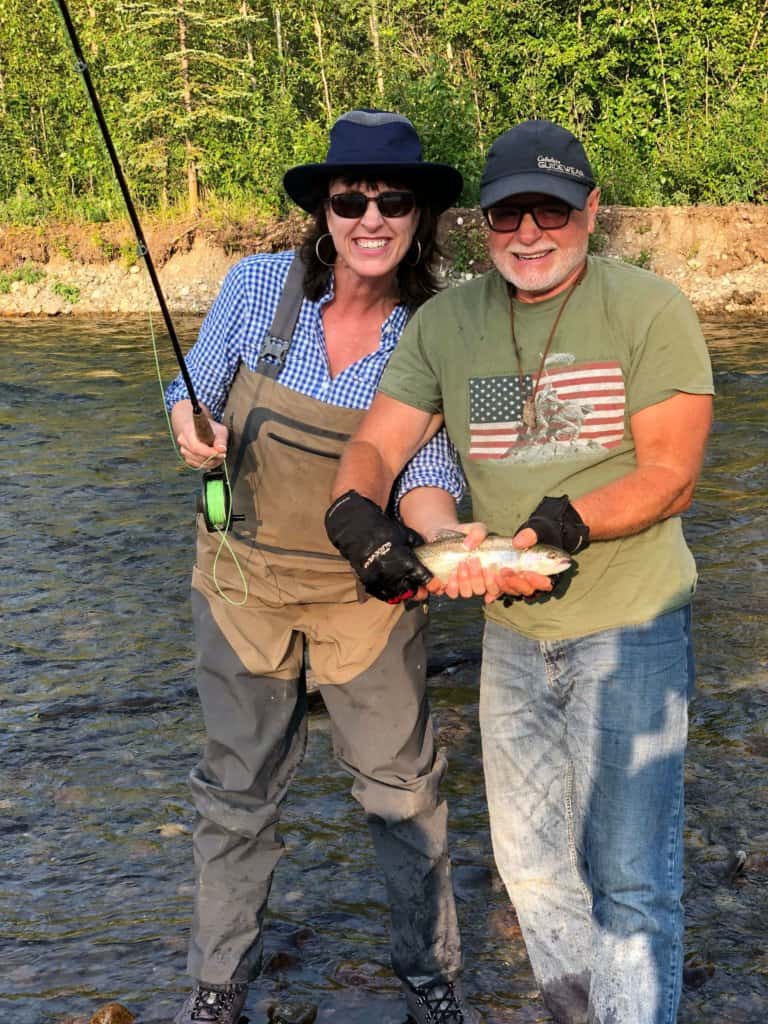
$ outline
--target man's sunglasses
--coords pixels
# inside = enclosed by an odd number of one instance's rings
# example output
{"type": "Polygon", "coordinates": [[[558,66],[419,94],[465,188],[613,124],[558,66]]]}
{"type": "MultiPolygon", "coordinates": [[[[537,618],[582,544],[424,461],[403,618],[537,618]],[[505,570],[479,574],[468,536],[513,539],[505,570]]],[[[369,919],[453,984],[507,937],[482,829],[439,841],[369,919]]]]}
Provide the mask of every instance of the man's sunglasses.
{"type": "Polygon", "coordinates": [[[393,191],[383,191],[375,196],[368,196],[358,191],[341,192],[330,195],[326,201],[334,213],[341,218],[356,219],[363,217],[370,202],[374,202],[382,216],[388,218],[398,218],[406,216],[413,211],[416,205],[416,199],[414,193],[409,191],[393,191]]]}
{"type": "Polygon", "coordinates": [[[526,213],[530,214],[537,227],[541,230],[554,230],[565,227],[568,222],[573,208],[564,202],[552,201],[529,204],[519,204],[508,202],[504,202],[491,206],[483,211],[486,220],[491,230],[498,232],[510,232],[518,230],[526,213]]]}

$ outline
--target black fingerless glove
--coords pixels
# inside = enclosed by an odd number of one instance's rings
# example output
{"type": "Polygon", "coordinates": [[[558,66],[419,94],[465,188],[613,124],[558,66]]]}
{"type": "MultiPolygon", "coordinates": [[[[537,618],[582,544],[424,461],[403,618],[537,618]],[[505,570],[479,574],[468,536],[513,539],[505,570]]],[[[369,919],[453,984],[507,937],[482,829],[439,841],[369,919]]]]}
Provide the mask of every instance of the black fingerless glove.
{"type": "Polygon", "coordinates": [[[432,575],[413,554],[412,547],[424,542],[419,534],[391,518],[375,503],[351,489],[338,498],[327,510],[325,518],[326,531],[331,542],[349,562],[368,593],[381,600],[394,604],[412,597],[416,590],[431,579],[432,575]]]}
{"type": "Polygon", "coordinates": [[[589,527],[585,524],[576,510],[571,504],[567,495],[559,497],[545,497],[526,521],[519,526],[517,532],[525,528],[532,528],[537,534],[538,542],[559,547],[569,553],[574,554],[586,548],[589,544],[589,527]]]}

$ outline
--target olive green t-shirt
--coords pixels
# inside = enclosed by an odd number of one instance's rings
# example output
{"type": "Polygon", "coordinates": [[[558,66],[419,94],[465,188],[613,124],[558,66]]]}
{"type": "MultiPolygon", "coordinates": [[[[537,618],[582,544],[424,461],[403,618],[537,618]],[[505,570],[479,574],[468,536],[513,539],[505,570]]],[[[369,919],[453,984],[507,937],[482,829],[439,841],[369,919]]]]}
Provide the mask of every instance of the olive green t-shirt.
{"type": "MultiPolygon", "coordinates": [[[[469,485],[475,518],[484,521],[492,532],[511,536],[545,496],[567,495],[573,500],[634,470],[636,461],[629,417],[680,392],[713,394],[712,372],[706,345],[695,313],[685,296],[672,283],[643,270],[604,258],[589,257],[586,274],[568,301],[539,375],[547,340],[565,293],[532,305],[515,301],[515,332],[522,361],[519,367],[512,339],[509,299],[504,279],[494,270],[466,284],[444,291],[419,309],[404,332],[381,380],[380,391],[416,408],[443,416],[469,485]],[[531,389],[535,388],[536,425],[523,423],[522,402],[531,389]]],[[[563,595],[505,606],[496,601],[485,610],[488,617],[538,639],[555,640],[646,621],[690,602],[696,582],[695,562],[684,540],[680,517],[672,517],[624,539],[594,542],[577,556],[577,566],[563,595]]]]}

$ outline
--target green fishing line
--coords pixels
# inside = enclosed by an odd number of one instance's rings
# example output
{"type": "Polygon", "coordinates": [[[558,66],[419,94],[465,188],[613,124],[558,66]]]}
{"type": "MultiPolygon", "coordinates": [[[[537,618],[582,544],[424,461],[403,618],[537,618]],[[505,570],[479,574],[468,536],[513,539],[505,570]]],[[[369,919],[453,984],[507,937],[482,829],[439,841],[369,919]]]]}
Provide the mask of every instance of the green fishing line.
{"type": "MultiPolygon", "coordinates": [[[[213,583],[219,595],[230,605],[240,607],[246,603],[248,596],[248,584],[236,555],[227,537],[227,531],[230,525],[232,491],[226,460],[222,464],[225,480],[208,481],[206,485],[205,500],[209,519],[219,537],[219,545],[214,558],[212,570],[213,583]],[[217,568],[220,554],[226,548],[238,573],[242,586],[242,600],[233,601],[221,588],[217,575],[217,568]]],[[[158,350],[151,310],[148,310],[151,342],[162,405],[165,415],[169,435],[177,458],[185,468],[189,468],[180,453],[175,439],[169,414],[166,405],[158,350]]],[[[203,470],[207,463],[203,463],[198,469],[203,470]]]]}
{"type": "Polygon", "coordinates": [[[218,529],[226,528],[228,516],[227,494],[225,488],[225,480],[209,480],[205,486],[205,505],[208,518],[212,525],[218,529]]]}

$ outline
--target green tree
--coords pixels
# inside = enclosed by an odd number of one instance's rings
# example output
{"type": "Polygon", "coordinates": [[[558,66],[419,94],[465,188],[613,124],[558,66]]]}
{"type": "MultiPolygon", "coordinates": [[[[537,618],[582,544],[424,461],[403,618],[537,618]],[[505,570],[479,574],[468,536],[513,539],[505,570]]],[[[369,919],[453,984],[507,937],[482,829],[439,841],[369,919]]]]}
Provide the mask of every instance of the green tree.
{"type": "MultiPolygon", "coordinates": [[[[287,165],[323,157],[330,122],[351,106],[391,106],[414,118],[429,157],[456,163],[466,175],[465,203],[474,202],[484,150],[496,135],[517,120],[545,116],[574,129],[585,140],[609,202],[639,203],[765,201],[768,158],[768,0],[509,0],[493,5],[481,0],[190,0],[72,0],[71,8],[110,129],[136,198],[151,210],[177,206],[193,212],[206,203],[238,203],[273,212],[282,208],[281,177],[287,165]]],[[[108,162],[52,0],[4,0],[0,15],[0,215],[8,220],[80,215],[97,220],[123,211],[108,162]]]]}

